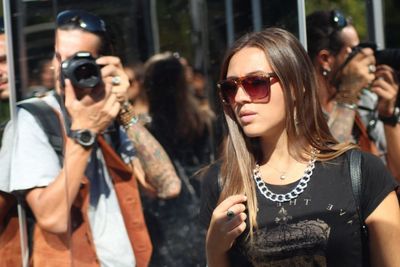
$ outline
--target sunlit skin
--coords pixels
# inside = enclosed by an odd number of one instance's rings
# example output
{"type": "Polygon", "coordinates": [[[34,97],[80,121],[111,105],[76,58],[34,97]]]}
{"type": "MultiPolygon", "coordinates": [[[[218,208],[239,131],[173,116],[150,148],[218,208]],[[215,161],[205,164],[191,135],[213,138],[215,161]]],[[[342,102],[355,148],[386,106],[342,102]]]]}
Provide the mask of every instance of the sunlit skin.
{"type": "MultiPolygon", "coordinates": [[[[261,98],[254,103],[241,86],[237,92],[234,101],[231,106],[234,111],[238,121],[242,127],[245,134],[249,137],[261,137],[264,139],[274,139],[285,131],[285,106],[282,88],[279,82],[276,82],[276,78],[272,78],[271,83],[270,98],[263,102],[261,98]]],[[[260,49],[252,47],[248,47],[241,50],[234,55],[230,61],[227,73],[227,78],[240,77],[255,73],[269,73],[273,71],[265,56],[264,52],[260,49]]]]}

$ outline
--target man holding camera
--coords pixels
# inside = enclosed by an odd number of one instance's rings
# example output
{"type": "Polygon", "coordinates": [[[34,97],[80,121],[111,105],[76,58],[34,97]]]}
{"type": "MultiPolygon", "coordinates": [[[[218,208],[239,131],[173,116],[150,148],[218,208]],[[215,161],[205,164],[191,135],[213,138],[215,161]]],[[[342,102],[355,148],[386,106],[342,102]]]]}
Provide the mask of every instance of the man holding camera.
{"type": "Polygon", "coordinates": [[[61,161],[42,128],[31,114],[23,109],[18,109],[17,132],[14,139],[10,175],[10,191],[23,193],[36,221],[33,233],[32,262],[36,266],[147,266],[151,255],[151,244],[143,217],[137,183],[132,173],[132,143],[141,162],[148,181],[147,187],[155,190],[159,197],[175,197],[180,192],[180,181],[166,153],[153,137],[136,121],[131,108],[125,101],[127,89],[129,85],[128,77],[124,72],[119,58],[110,56],[110,49],[104,21],[92,14],[81,10],[68,10],[58,14],[55,37],[55,53],[54,62],[56,77],[56,93],[41,98],[56,111],[63,126],[64,146],[61,161]],[[106,140],[114,140],[109,136],[117,136],[119,144],[112,144],[124,158],[131,161],[126,166],[106,140]],[[115,118],[120,122],[121,128],[112,126],[115,118]]]}
{"type": "Polygon", "coordinates": [[[396,101],[399,88],[394,71],[389,65],[376,65],[376,59],[372,48],[359,46],[360,40],[354,27],[337,9],[329,11],[317,11],[307,16],[307,34],[308,52],[316,68],[319,85],[319,95],[322,106],[328,117],[328,124],[334,137],[341,142],[355,142],[359,144],[361,149],[375,154],[381,157],[395,177],[400,180],[400,137],[399,110],[396,106],[396,101]]]}

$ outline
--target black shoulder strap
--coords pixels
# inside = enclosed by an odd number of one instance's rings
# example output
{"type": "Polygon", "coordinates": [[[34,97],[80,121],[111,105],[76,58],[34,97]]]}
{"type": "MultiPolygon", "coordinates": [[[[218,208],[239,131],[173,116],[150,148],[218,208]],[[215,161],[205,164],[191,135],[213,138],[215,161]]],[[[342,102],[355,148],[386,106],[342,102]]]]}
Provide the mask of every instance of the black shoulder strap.
{"type": "Polygon", "coordinates": [[[62,126],[59,118],[53,108],[44,101],[40,99],[31,99],[33,100],[19,102],[17,106],[26,110],[31,113],[44,131],[51,145],[55,151],[58,157],[61,166],[63,163],[63,155],[64,141],[62,133],[62,126]]]}
{"type": "Polygon", "coordinates": [[[359,150],[353,149],[350,152],[349,162],[350,168],[350,174],[353,193],[355,199],[357,212],[360,220],[361,230],[363,239],[366,240],[368,237],[368,230],[366,224],[365,226],[364,218],[361,205],[361,195],[362,197],[361,190],[362,183],[361,162],[361,154],[359,150]]]}
{"type": "Polygon", "coordinates": [[[361,201],[361,155],[358,150],[351,150],[350,153],[350,173],[353,192],[357,206],[361,213],[360,207],[361,201]]]}

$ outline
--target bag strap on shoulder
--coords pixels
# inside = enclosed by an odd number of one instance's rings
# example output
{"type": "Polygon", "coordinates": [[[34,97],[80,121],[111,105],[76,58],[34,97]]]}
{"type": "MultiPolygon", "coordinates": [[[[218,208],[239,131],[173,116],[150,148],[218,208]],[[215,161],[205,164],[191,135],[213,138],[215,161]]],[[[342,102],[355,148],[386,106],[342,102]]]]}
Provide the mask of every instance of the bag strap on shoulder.
{"type": "Polygon", "coordinates": [[[37,99],[31,99],[28,101],[23,101],[18,103],[18,107],[22,108],[26,110],[33,115],[35,119],[43,130],[48,138],[51,145],[55,151],[58,157],[61,166],[63,162],[63,157],[64,141],[62,133],[62,126],[60,120],[58,116],[51,106],[44,101],[40,99],[36,98],[37,99]]]}
{"type": "Polygon", "coordinates": [[[356,150],[351,150],[350,153],[350,173],[353,192],[358,209],[360,208],[361,200],[361,154],[356,150]]]}
{"type": "Polygon", "coordinates": [[[359,217],[361,228],[362,233],[364,238],[367,238],[368,235],[367,230],[367,226],[366,226],[364,221],[364,217],[361,206],[362,188],[362,184],[361,161],[361,152],[353,148],[350,152],[349,162],[350,168],[350,173],[352,189],[355,200],[356,205],[356,209],[359,217]]]}

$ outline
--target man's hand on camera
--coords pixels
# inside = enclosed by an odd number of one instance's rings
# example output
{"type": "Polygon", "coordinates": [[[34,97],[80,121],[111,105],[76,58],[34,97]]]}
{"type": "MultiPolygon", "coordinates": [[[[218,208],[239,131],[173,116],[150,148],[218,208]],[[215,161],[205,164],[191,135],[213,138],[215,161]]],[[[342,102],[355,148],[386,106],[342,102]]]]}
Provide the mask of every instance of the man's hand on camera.
{"type": "Polygon", "coordinates": [[[105,65],[101,70],[103,80],[105,84],[111,85],[111,92],[116,96],[118,101],[122,104],[127,100],[127,91],[129,87],[129,78],[123,69],[120,59],[118,57],[108,56],[104,56],[97,59],[96,63],[100,65],[105,65]]]}
{"type": "Polygon", "coordinates": [[[65,79],[65,105],[71,117],[72,124],[70,129],[88,129],[95,133],[99,133],[106,129],[111,122],[117,115],[121,106],[115,95],[111,93],[111,85],[107,83],[100,86],[104,89],[98,87],[90,90],[90,92],[78,100],[76,96],[75,90],[70,81],[71,80],[65,79]]]}
{"type": "Polygon", "coordinates": [[[356,102],[363,88],[368,88],[373,80],[375,79],[375,73],[371,70],[371,66],[375,66],[375,60],[373,50],[369,48],[364,48],[351,59],[342,70],[340,76],[340,86],[338,94],[338,98],[344,97],[350,99],[351,102],[356,102]]]}
{"type": "Polygon", "coordinates": [[[65,95],[66,93],[66,106],[70,114],[72,121],[71,129],[89,129],[96,133],[99,133],[106,129],[109,124],[117,115],[120,109],[121,105],[126,99],[126,93],[129,86],[129,81],[128,77],[124,71],[119,58],[111,56],[105,56],[97,59],[96,63],[102,66],[101,71],[102,79],[103,83],[97,87],[92,89],[82,89],[88,92],[79,100],[77,99],[75,91],[69,80],[66,80],[65,95]]]}
{"type": "Polygon", "coordinates": [[[378,65],[376,73],[376,78],[372,84],[371,90],[377,94],[379,98],[377,107],[380,116],[385,117],[389,117],[393,114],[395,107],[396,103],[396,99],[399,88],[399,84],[396,82],[393,69],[387,65],[378,65]]]}

